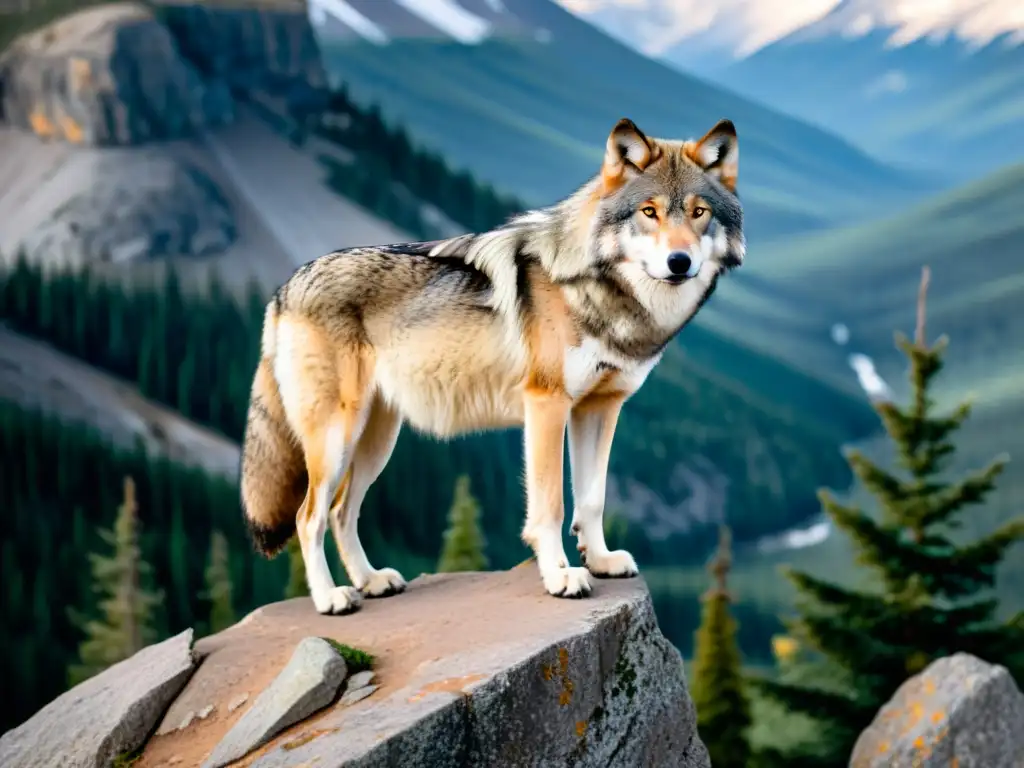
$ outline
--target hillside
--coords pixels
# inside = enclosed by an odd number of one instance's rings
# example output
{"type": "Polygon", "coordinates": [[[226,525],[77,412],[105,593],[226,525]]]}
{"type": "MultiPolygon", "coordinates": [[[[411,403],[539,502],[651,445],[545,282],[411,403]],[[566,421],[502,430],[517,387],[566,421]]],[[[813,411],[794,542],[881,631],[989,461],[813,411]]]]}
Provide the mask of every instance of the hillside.
{"type": "Polygon", "coordinates": [[[714,74],[716,80],[746,96],[823,127],[882,158],[936,171],[947,179],[964,182],[1024,158],[1024,146],[1019,137],[1024,134],[1024,41],[1021,28],[976,42],[949,34],[906,39],[910,34],[892,21],[867,14],[855,3],[844,3],[824,18],[765,47],[714,74]]]}
{"type": "MultiPolygon", "coordinates": [[[[411,33],[403,23],[406,5],[391,0],[348,2],[373,24],[373,34],[360,22],[342,30],[329,2],[314,2],[325,22],[317,29],[329,77],[343,79],[356,101],[379,102],[385,118],[406,124],[416,136],[454,163],[534,204],[553,202],[596,172],[608,131],[618,118],[626,114],[651,134],[669,136],[699,135],[723,116],[737,124],[743,151],[741,182],[753,250],[763,238],[876,214],[872,196],[881,187],[900,199],[921,195],[926,184],[883,166],[835,136],[644,57],[548,0],[503,0],[502,7],[530,32],[518,34],[508,25],[468,43],[442,30],[411,33]]],[[[481,0],[463,0],[460,7],[487,5],[481,0]]]]}
{"type": "MultiPolygon", "coordinates": [[[[67,5],[53,0],[37,3],[22,25],[54,14],[55,22],[13,42],[0,56],[0,116],[0,220],[0,252],[11,256],[23,250],[31,260],[87,266],[138,279],[160,271],[162,261],[175,260],[184,274],[204,281],[212,267],[239,286],[254,278],[267,287],[277,286],[298,264],[335,247],[407,239],[405,232],[332,192],[318,156],[331,148],[292,143],[270,109],[256,107],[271,97],[290,102],[321,83],[323,75],[303,3],[275,3],[273,15],[255,10],[248,26],[236,9],[200,16],[208,45],[216,45],[217,32],[230,36],[233,23],[249,51],[248,59],[228,74],[246,83],[246,88],[200,74],[197,61],[185,57],[168,30],[143,3],[103,4],[60,18],[67,5]],[[140,85],[119,62],[133,57],[147,68],[149,81],[140,85]],[[286,46],[263,48],[275,33],[290,41],[286,46]],[[106,90],[110,82],[117,86],[115,99],[106,90]]],[[[197,5],[164,10],[163,15],[187,29],[205,9],[197,5]]],[[[197,57],[203,52],[193,45],[188,52],[197,57]]]]}
{"type": "Polygon", "coordinates": [[[914,313],[913,301],[922,263],[931,265],[933,273],[929,316],[932,329],[952,336],[944,393],[975,391],[984,402],[1012,393],[1008,380],[1021,372],[1019,355],[1008,341],[1024,290],[1019,257],[1024,240],[1024,164],[1017,164],[877,222],[794,238],[786,243],[766,246],[761,260],[751,268],[753,288],[739,287],[709,309],[704,318],[709,325],[776,354],[815,375],[851,389],[855,385],[843,366],[847,350],[839,349],[828,337],[833,323],[844,323],[850,330],[850,347],[873,357],[884,378],[900,379],[899,357],[891,342],[893,329],[912,329],[914,313]]]}
{"type": "Polygon", "coordinates": [[[133,387],[43,343],[12,331],[0,324],[0,400],[17,403],[28,409],[41,409],[67,420],[86,424],[109,437],[112,443],[123,449],[132,449],[138,441],[155,456],[163,456],[180,464],[198,466],[210,474],[223,476],[233,482],[238,477],[239,447],[215,432],[192,423],[174,410],[146,399],[133,387]]]}
{"type": "MultiPolygon", "coordinates": [[[[1018,164],[877,223],[794,239],[785,247],[767,248],[762,259],[774,265],[755,281],[756,290],[738,287],[708,307],[703,319],[709,327],[773,354],[813,376],[853,392],[859,388],[848,358],[852,353],[866,354],[899,398],[907,393],[905,360],[893,345],[893,330],[911,334],[915,324],[914,303],[922,264],[930,265],[932,272],[928,309],[928,331],[931,339],[947,333],[950,338],[946,366],[935,385],[939,405],[948,405],[971,396],[976,408],[957,438],[958,455],[952,471],[981,466],[1006,451],[1013,461],[986,507],[971,516],[964,535],[988,531],[994,523],[1019,512],[1024,492],[1024,474],[1015,468],[1024,455],[1024,436],[1018,426],[1024,418],[1024,364],[1018,339],[1024,295],[1020,256],[1024,249],[1024,165],[1018,164]],[[847,327],[849,339],[842,347],[830,339],[830,331],[837,322],[847,327]]],[[[783,556],[796,564],[832,569],[850,561],[839,543],[830,540],[822,545],[783,556]]],[[[1007,564],[1003,594],[1011,607],[1024,607],[1024,558],[1007,564]]],[[[887,445],[873,438],[863,445],[872,456],[887,457],[887,445]]],[[[755,557],[740,567],[766,573],[755,557]]],[[[763,589],[774,591],[782,582],[769,578],[763,589]]]]}

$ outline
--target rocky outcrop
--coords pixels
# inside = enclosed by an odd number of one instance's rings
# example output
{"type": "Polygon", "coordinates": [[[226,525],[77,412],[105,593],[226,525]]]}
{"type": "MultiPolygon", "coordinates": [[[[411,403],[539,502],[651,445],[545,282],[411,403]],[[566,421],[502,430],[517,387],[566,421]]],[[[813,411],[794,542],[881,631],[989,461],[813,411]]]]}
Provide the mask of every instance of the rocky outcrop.
{"type": "Polygon", "coordinates": [[[235,109],[234,94],[270,94],[286,109],[318,110],[325,103],[327,80],[315,36],[302,0],[252,0],[230,3],[165,0],[151,3],[119,2],[78,11],[17,40],[0,57],[0,122],[32,131],[41,137],[95,146],[131,145],[190,136],[201,129],[232,121],[235,109]]]}
{"type": "Polygon", "coordinates": [[[1005,667],[989,664],[969,654],[959,653],[934,661],[922,672],[904,683],[857,740],[850,761],[851,768],[947,768],[1024,768],[1024,696],[1005,667]]]}
{"type": "Polygon", "coordinates": [[[145,146],[132,151],[129,159],[121,152],[77,152],[57,171],[68,183],[53,185],[53,215],[31,231],[20,244],[30,261],[44,260],[77,266],[84,262],[107,262],[122,263],[169,256],[210,256],[224,252],[236,239],[236,223],[225,197],[210,178],[197,167],[185,161],[145,146]],[[91,179],[88,185],[75,184],[76,179],[91,179]]]}
{"type": "Polygon", "coordinates": [[[317,40],[310,22],[306,0],[249,0],[245,2],[218,0],[157,0],[161,18],[175,37],[181,51],[211,81],[227,83],[232,89],[244,91],[265,90],[283,94],[294,106],[305,105],[313,110],[321,105],[328,83],[317,40]]]}
{"type": "Polygon", "coordinates": [[[94,768],[111,765],[117,757],[131,753],[141,747],[167,708],[194,672],[196,663],[192,651],[192,629],[148,647],[64,693],[23,724],[0,737],[0,764],[6,768],[94,768]]]}
{"type": "Polygon", "coordinates": [[[401,595],[367,602],[360,612],[343,617],[319,616],[307,597],[266,606],[224,632],[196,643],[203,663],[168,712],[135,768],[175,765],[202,765],[214,755],[269,692],[304,638],[324,637],[374,654],[373,675],[352,675],[342,697],[309,719],[295,725],[243,758],[253,768],[315,765],[321,768],[396,766],[406,768],[568,766],[579,768],[709,768],[707,753],[699,737],[679,653],[660,632],[642,579],[601,581],[589,600],[558,600],[543,593],[532,563],[509,572],[420,576],[401,595]],[[203,720],[187,715],[208,710],[203,720]]]}
{"type": "Polygon", "coordinates": [[[58,139],[85,145],[130,145],[187,136],[202,126],[220,124],[232,118],[232,100],[224,84],[218,80],[205,81],[180,53],[169,31],[142,4],[116,3],[79,11],[18,40],[0,58],[0,115],[7,124],[30,130],[45,139],[58,139]]]}

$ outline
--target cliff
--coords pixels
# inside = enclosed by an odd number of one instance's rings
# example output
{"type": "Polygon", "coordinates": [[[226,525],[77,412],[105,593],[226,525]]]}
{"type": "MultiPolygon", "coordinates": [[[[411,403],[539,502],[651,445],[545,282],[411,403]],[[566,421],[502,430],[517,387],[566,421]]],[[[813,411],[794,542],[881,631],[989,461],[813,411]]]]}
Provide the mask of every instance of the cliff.
{"type": "MultiPolygon", "coordinates": [[[[407,235],[332,192],[326,185],[321,155],[353,163],[350,153],[312,137],[300,147],[287,136],[304,115],[316,115],[327,97],[327,78],[304,0],[242,0],[238,2],[150,1],[93,4],[16,38],[0,55],[0,221],[0,255],[9,259],[20,250],[32,261],[76,266],[90,264],[121,272],[131,265],[171,257],[202,280],[209,267],[244,286],[251,278],[275,288],[295,266],[336,247],[408,239],[407,235]]],[[[37,0],[33,19],[42,19],[44,9],[67,7],[54,0],[37,0]]]]}
{"type": "Polygon", "coordinates": [[[0,116],[6,124],[33,131],[40,137],[96,146],[123,146],[185,137],[205,128],[230,122],[234,115],[234,97],[270,92],[289,106],[317,108],[327,82],[304,2],[194,3],[161,2],[148,4],[127,2],[96,6],[71,14],[14,41],[0,57],[0,116]]]}
{"type": "MultiPolygon", "coordinates": [[[[228,630],[195,642],[193,671],[186,675],[180,637],[142,651],[151,672],[143,683],[128,687],[137,694],[157,690],[166,708],[159,715],[141,718],[134,741],[121,731],[115,745],[123,752],[137,750],[156,727],[134,768],[175,765],[217,768],[242,758],[249,766],[276,766],[446,768],[569,765],[579,768],[709,768],[707,753],[699,737],[679,652],[661,636],[643,580],[603,581],[590,600],[557,600],[543,593],[532,563],[509,572],[426,576],[413,580],[403,595],[368,602],[359,613],[343,617],[319,616],[306,598],[264,606],[228,630]]],[[[115,690],[137,672],[130,659],[65,694],[20,727],[0,738],[0,763],[9,768],[43,765],[47,757],[65,750],[67,766],[95,765],[95,747],[112,743],[105,731],[122,722],[115,713],[98,715],[98,705],[112,706],[96,692],[115,690]],[[66,723],[58,730],[47,729],[58,720],[66,723]]],[[[152,713],[155,707],[139,703],[134,711],[152,713]]],[[[120,700],[120,710],[132,710],[130,703],[120,700]]]]}

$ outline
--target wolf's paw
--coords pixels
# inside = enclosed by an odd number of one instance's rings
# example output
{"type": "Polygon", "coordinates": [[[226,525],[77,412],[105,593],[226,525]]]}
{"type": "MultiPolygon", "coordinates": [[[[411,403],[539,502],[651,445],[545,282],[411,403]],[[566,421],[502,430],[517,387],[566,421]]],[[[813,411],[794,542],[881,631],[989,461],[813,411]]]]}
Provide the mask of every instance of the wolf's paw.
{"type": "Polygon", "coordinates": [[[383,568],[372,573],[360,590],[366,598],[380,598],[398,594],[404,591],[406,587],[406,582],[402,576],[397,570],[390,568],[383,568]]]}
{"type": "Polygon", "coordinates": [[[597,578],[630,578],[638,575],[638,567],[632,555],[624,550],[616,550],[600,556],[596,556],[590,553],[583,553],[582,557],[584,564],[589,572],[597,578]]]}
{"type": "Polygon", "coordinates": [[[588,596],[591,592],[591,588],[587,569],[578,567],[557,567],[541,573],[545,588],[551,595],[567,598],[580,598],[588,596]]]}
{"type": "Polygon", "coordinates": [[[362,602],[362,596],[360,592],[352,587],[346,586],[335,587],[318,597],[313,597],[315,607],[320,614],[328,614],[341,615],[351,613],[358,609],[362,602]]]}

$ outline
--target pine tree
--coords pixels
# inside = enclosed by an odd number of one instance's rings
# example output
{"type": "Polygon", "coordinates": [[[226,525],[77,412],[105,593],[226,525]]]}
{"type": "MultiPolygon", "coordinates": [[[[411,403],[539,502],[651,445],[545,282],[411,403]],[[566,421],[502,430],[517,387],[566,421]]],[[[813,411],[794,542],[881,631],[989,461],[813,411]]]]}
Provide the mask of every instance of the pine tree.
{"type": "Polygon", "coordinates": [[[750,705],[744,689],[740,655],[736,640],[737,625],[729,610],[732,599],[727,587],[727,576],[731,565],[730,530],[722,525],[718,550],[709,567],[716,583],[704,594],[701,623],[695,635],[694,659],[691,688],[697,715],[698,731],[709,752],[714,768],[746,768],[749,764],[751,753],[746,731],[751,724],[750,705]]]}
{"type": "Polygon", "coordinates": [[[487,569],[488,562],[485,552],[485,538],[479,526],[479,504],[472,494],[468,475],[463,474],[456,479],[453,502],[449,514],[449,526],[444,535],[444,544],[437,568],[438,572],[478,571],[487,569]]]}
{"type": "Polygon", "coordinates": [[[210,602],[209,627],[211,633],[216,633],[234,624],[236,620],[232,601],[233,589],[230,570],[228,541],[221,531],[213,531],[208,562],[205,573],[206,589],[205,596],[210,602]]]}
{"type": "Polygon", "coordinates": [[[308,583],[306,577],[305,567],[298,536],[294,535],[289,541],[287,545],[289,568],[289,579],[285,589],[285,599],[309,595],[308,583]]]}
{"type": "Polygon", "coordinates": [[[1004,624],[996,620],[997,600],[991,595],[997,566],[1011,546],[1024,538],[1024,517],[1011,520],[981,540],[967,544],[954,538],[958,513],[988,496],[1007,461],[1003,457],[959,480],[948,480],[943,469],[956,448],[949,438],[968,418],[970,406],[964,402],[947,415],[937,414],[928,390],[943,364],[946,336],[929,346],[925,336],[925,302],[929,273],[924,269],[918,301],[917,327],[914,342],[897,333],[896,345],[909,358],[911,393],[909,406],[881,400],[873,405],[897,450],[898,468],[891,472],[873,463],[859,451],[848,451],[847,460],[858,479],[877,499],[880,516],[840,502],[824,489],[818,495],[833,524],[851,538],[859,560],[877,579],[876,589],[859,591],[799,571],[786,573],[798,590],[798,617],[790,623],[790,632],[800,645],[816,653],[818,668],[830,668],[831,686],[809,683],[810,676],[788,675],[788,679],[756,681],[761,689],[791,711],[802,712],[820,722],[820,739],[787,756],[786,765],[845,766],[856,738],[903,681],[935,659],[961,650],[1006,667],[1024,681],[1024,612],[1004,624]]]}
{"type": "Polygon", "coordinates": [[[138,541],[138,522],[134,480],[127,476],[124,481],[124,498],[112,530],[101,530],[100,535],[113,550],[109,556],[92,553],[90,559],[94,590],[101,597],[98,604],[101,619],[86,619],[73,613],[71,619],[82,628],[86,636],[79,646],[80,663],[71,667],[69,675],[72,686],[132,655],[156,639],[153,623],[153,611],[163,598],[162,593],[149,590],[145,583],[150,575],[150,565],[143,560],[138,541]]]}

